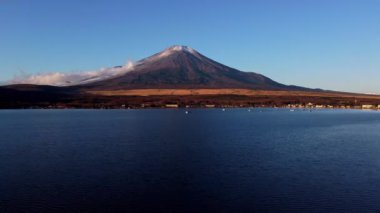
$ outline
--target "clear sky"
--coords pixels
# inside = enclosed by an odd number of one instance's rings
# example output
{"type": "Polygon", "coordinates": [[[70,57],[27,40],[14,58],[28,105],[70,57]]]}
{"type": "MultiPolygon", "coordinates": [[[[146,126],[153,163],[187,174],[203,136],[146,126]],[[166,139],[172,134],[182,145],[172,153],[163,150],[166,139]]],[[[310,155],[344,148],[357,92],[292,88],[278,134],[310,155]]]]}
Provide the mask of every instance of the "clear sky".
{"type": "Polygon", "coordinates": [[[0,81],[8,80],[23,72],[31,74],[57,71],[68,72],[90,70],[123,64],[130,60],[139,60],[174,44],[188,45],[209,57],[227,65],[241,70],[258,72],[282,83],[318,88],[360,92],[373,92],[380,93],[380,0],[374,0],[148,0],[0,0],[0,81]]]}

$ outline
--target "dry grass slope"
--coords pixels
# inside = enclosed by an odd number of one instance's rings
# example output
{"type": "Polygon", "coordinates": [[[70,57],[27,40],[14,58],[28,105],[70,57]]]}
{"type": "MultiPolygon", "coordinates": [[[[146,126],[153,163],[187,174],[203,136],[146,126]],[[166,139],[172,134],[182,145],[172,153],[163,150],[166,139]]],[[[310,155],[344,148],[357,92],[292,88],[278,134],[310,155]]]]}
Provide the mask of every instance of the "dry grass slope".
{"type": "Polygon", "coordinates": [[[372,95],[358,94],[350,93],[328,92],[317,92],[295,91],[276,91],[260,90],[238,89],[135,89],[133,90],[119,90],[89,91],[88,93],[95,95],[108,96],[191,96],[214,95],[230,95],[253,96],[268,96],[277,97],[286,96],[319,97],[328,97],[361,98],[380,99],[380,96],[372,95]]]}

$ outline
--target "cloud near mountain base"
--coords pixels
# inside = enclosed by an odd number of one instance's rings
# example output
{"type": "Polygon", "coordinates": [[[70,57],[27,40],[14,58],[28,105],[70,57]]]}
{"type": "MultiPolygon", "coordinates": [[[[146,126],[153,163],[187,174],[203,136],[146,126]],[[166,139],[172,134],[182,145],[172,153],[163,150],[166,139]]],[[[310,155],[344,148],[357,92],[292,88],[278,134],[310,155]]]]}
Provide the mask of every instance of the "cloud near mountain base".
{"type": "Polygon", "coordinates": [[[126,73],[132,70],[134,66],[134,62],[128,62],[126,65],[109,68],[103,68],[98,70],[66,73],[62,72],[52,72],[40,74],[32,74],[34,75],[23,74],[15,77],[11,80],[5,83],[8,84],[30,84],[43,85],[62,86],[66,86],[82,84],[93,82],[110,78],[118,76],[126,73]]]}

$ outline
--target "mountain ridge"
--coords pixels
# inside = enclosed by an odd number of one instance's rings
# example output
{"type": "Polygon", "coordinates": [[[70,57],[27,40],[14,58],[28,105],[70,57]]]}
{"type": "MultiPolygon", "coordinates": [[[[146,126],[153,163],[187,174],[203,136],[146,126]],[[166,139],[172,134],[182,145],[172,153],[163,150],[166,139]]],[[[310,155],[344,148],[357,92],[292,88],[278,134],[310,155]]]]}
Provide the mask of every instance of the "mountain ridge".
{"type": "Polygon", "coordinates": [[[239,70],[222,64],[203,55],[191,47],[180,45],[174,45],[164,50],[149,57],[143,59],[134,64],[133,68],[125,74],[108,79],[79,85],[82,89],[97,90],[101,90],[140,89],[157,88],[174,89],[179,88],[184,89],[205,88],[234,88],[276,90],[308,90],[308,88],[294,86],[290,86],[279,83],[261,74],[250,72],[244,72],[239,70]]]}

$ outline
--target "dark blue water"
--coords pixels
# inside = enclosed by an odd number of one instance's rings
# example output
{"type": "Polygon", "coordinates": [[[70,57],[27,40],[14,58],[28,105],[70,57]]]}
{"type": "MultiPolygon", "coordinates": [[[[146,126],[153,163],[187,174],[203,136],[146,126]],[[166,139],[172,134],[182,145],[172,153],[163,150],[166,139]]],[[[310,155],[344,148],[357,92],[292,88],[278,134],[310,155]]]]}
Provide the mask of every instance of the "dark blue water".
{"type": "Polygon", "coordinates": [[[226,110],[212,109],[206,110],[194,110],[188,115],[182,110],[51,110],[0,111],[0,212],[140,212],[149,210],[153,212],[363,212],[380,212],[380,112],[371,111],[325,110],[311,112],[268,109],[255,109],[250,112],[245,109],[226,110]]]}

